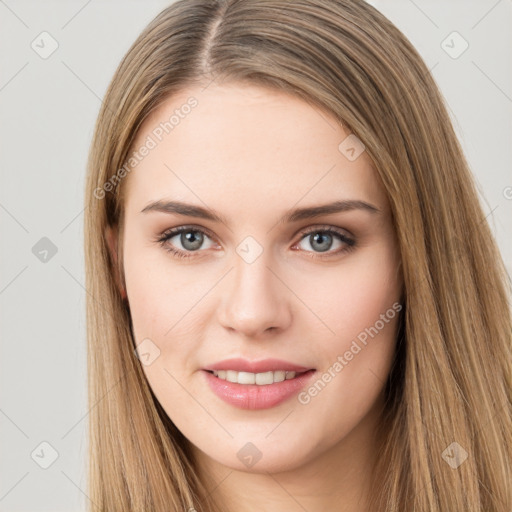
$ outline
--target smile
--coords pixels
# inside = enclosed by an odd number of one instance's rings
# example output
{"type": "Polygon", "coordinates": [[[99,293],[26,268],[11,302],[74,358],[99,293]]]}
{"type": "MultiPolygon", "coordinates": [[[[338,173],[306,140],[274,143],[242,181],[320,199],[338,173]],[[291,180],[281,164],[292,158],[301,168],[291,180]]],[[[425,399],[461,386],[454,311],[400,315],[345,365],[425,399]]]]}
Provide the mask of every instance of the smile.
{"type": "Polygon", "coordinates": [[[308,385],[316,371],[310,370],[300,372],[280,370],[257,373],[245,372],[240,372],[232,370],[202,370],[211,391],[225,402],[237,408],[253,410],[270,408],[278,405],[290,399],[308,385]]]}

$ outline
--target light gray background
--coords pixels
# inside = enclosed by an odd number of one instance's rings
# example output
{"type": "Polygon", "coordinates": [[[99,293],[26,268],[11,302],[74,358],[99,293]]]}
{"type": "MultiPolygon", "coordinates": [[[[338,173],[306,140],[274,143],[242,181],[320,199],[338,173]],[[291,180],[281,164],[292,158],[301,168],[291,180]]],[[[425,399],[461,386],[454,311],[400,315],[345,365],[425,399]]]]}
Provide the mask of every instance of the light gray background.
{"type": "MultiPolygon", "coordinates": [[[[87,451],[87,432],[84,263],[82,254],[83,192],[86,157],[100,103],[117,64],[140,31],[169,1],[30,1],[0,0],[0,177],[0,263],[1,366],[0,409],[0,511],[84,511],[90,503],[85,494],[85,463],[87,451]],[[42,46],[40,34],[46,30],[59,44],[57,50],[45,60],[31,47],[32,40],[42,46]],[[32,252],[35,245],[45,236],[57,247],[57,253],[43,262],[32,252]],[[59,455],[46,470],[39,465],[52,462],[52,449],[40,443],[48,442],[59,455]]],[[[511,66],[512,60],[511,0],[446,1],[375,0],[371,3],[396,23],[422,54],[446,98],[455,127],[470,162],[481,191],[485,214],[495,233],[510,274],[512,270],[512,176],[511,170],[512,92],[511,66]],[[452,58],[441,45],[453,46],[452,52],[461,48],[461,41],[448,36],[456,30],[470,45],[458,58],[452,58]]]]}

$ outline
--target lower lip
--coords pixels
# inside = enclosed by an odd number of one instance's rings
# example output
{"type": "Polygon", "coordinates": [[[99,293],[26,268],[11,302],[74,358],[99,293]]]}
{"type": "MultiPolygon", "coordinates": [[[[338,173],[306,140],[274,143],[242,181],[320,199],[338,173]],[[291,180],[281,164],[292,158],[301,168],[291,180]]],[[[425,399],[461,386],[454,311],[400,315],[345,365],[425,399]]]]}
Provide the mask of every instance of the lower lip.
{"type": "Polygon", "coordinates": [[[220,398],[229,404],[242,409],[254,410],[271,408],[280,404],[296,394],[307,385],[316,370],[310,370],[292,379],[285,380],[281,382],[265,385],[249,385],[234,383],[216,377],[210,372],[203,370],[211,390],[220,398]]]}

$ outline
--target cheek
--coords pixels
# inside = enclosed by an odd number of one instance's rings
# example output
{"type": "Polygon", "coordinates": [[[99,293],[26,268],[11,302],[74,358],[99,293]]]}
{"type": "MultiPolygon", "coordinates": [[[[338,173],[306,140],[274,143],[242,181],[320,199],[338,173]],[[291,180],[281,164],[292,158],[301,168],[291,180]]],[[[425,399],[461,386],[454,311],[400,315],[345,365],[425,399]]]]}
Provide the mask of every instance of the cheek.
{"type": "Polygon", "coordinates": [[[302,293],[308,297],[308,303],[325,325],[322,329],[330,341],[327,345],[338,350],[345,349],[345,344],[378,323],[377,328],[385,336],[391,329],[390,325],[400,309],[401,283],[397,268],[398,264],[391,245],[384,243],[369,250],[363,251],[348,258],[337,267],[331,267],[308,277],[302,293]]]}
{"type": "Polygon", "coordinates": [[[321,363],[314,381],[297,397],[301,406],[301,415],[307,423],[307,430],[313,432],[314,442],[326,449],[350,433],[353,428],[361,423],[371,410],[377,407],[391,369],[396,349],[396,335],[402,306],[386,288],[376,289],[371,287],[365,291],[360,290],[350,298],[344,297],[340,300],[336,313],[330,317],[330,327],[336,332],[328,335],[328,340],[317,340],[317,354],[321,363]],[[322,418],[322,430],[315,428],[318,418],[322,418]]]}
{"type": "Polygon", "coordinates": [[[321,367],[316,385],[304,395],[303,403],[331,401],[345,404],[343,415],[357,414],[371,406],[386,381],[394,357],[399,316],[403,306],[399,303],[401,281],[396,272],[397,264],[390,246],[382,246],[380,250],[369,251],[359,258],[354,258],[334,271],[330,268],[330,277],[315,279],[317,292],[310,303],[328,329],[322,328],[323,336],[316,339],[321,367]]]}
{"type": "Polygon", "coordinates": [[[157,397],[165,402],[165,397],[174,396],[179,403],[183,395],[183,391],[178,382],[183,382],[197,370],[199,364],[197,355],[201,353],[201,344],[212,318],[211,300],[206,296],[211,288],[211,272],[207,275],[196,270],[194,266],[182,267],[168,260],[172,257],[163,250],[139,249],[144,246],[144,240],[138,243],[127,238],[125,244],[126,249],[124,263],[126,284],[135,343],[156,356],[150,365],[144,365],[143,369],[150,384],[157,397]]]}
{"type": "Polygon", "coordinates": [[[385,273],[376,269],[349,273],[343,280],[345,286],[342,291],[337,287],[331,286],[326,298],[327,304],[322,311],[323,317],[331,332],[327,332],[325,340],[317,339],[317,346],[322,348],[319,352],[324,370],[337,375],[332,380],[342,381],[344,389],[357,394],[364,392],[368,378],[375,383],[380,380],[384,382],[394,354],[399,316],[402,306],[399,302],[400,290],[386,278],[385,273]]]}
{"type": "Polygon", "coordinates": [[[172,257],[163,248],[148,247],[147,240],[140,240],[134,236],[127,235],[125,242],[124,273],[134,332],[137,340],[146,337],[154,338],[164,342],[172,337],[178,332],[190,321],[189,316],[196,321],[195,308],[199,298],[206,292],[206,284],[210,281],[202,279],[190,269],[184,269],[170,261],[172,257]]]}
{"type": "Polygon", "coordinates": [[[201,339],[209,313],[205,310],[206,301],[199,301],[211,286],[210,280],[200,278],[191,270],[184,272],[167,260],[167,253],[154,250],[140,250],[144,242],[138,244],[128,239],[126,243],[126,256],[124,260],[125,278],[135,341],[136,345],[141,347],[140,356],[144,373],[153,392],[170,417],[174,419],[182,419],[184,428],[198,415],[198,411],[182,412],[191,409],[189,393],[195,394],[195,383],[188,380],[193,371],[197,369],[196,355],[200,349],[201,339]],[[143,353],[149,353],[149,361],[144,360],[143,353]]]}

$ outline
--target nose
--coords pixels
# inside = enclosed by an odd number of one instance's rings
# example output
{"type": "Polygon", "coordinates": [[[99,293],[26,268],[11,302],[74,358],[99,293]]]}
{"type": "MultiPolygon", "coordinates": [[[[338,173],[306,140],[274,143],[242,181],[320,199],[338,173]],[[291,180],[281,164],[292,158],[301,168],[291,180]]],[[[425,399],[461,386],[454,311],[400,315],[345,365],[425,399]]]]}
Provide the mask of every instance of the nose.
{"type": "Polygon", "coordinates": [[[232,272],[223,291],[224,297],[218,310],[218,320],[226,329],[237,332],[241,335],[250,338],[257,338],[265,335],[269,332],[280,331],[287,328],[291,320],[290,296],[292,294],[280,278],[269,260],[265,255],[265,250],[262,255],[252,263],[248,263],[236,255],[235,268],[232,272]]]}

